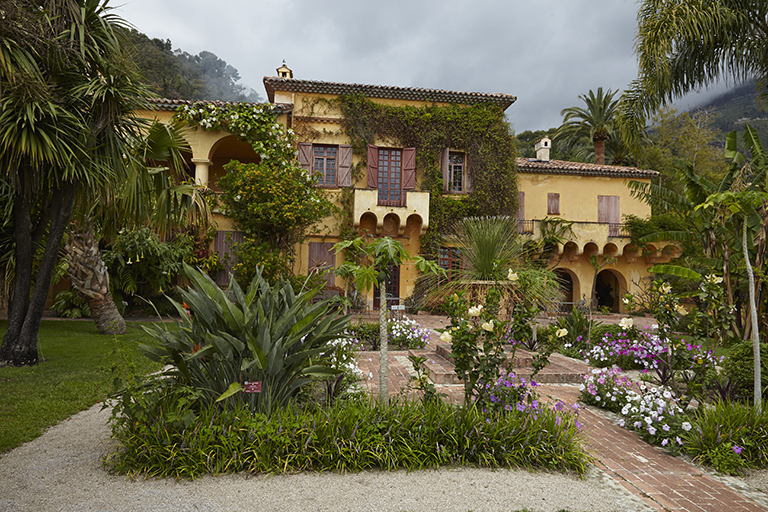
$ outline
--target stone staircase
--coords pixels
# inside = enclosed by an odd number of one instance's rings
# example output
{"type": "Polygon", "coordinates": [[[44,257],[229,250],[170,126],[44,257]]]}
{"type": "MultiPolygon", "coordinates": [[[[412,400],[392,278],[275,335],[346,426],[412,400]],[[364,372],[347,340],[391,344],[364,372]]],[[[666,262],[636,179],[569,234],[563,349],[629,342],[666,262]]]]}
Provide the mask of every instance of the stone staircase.
{"type": "MultiPolygon", "coordinates": [[[[433,339],[430,343],[431,350],[411,350],[410,354],[426,358],[424,366],[430,380],[438,386],[459,385],[463,382],[458,378],[454,370],[454,362],[451,352],[451,345],[442,341],[433,339]]],[[[550,363],[536,375],[534,380],[541,384],[567,384],[580,383],[583,379],[582,375],[587,371],[587,364],[558,354],[552,354],[549,359],[550,363]]],[[[533,359],[533,353],[518,348],[512,361],[508,360],[506,365],[515,375],[529,379],[533,371],[532,365],[533,359]]]]}

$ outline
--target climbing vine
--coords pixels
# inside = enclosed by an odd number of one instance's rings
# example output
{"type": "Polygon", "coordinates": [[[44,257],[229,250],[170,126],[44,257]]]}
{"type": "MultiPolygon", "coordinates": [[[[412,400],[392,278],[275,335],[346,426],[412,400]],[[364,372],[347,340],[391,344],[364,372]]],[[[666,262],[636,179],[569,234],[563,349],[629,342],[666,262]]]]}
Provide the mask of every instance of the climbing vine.
{"type": "Polygon", "coordinates": [[[337,101],[342,114],[342,129],[350,139],[354,153],[366,160],[366,145],[381,141],[417,149],[417,168],[421,177],[420,190],[430,191],[430,226],[421,240],[422,254],[435,258],[443,237],[456,219],[476,215],[512,215],[516,212],[515,145],[502,109],[492,104],[465,106],[392,106],[375,103],[361,95],[342,95],[337,101]],[[438,156],[445,147],[464,151],[467,159],[469,176],[473,185],[473,191],[465,195],[445,195],[438,156]]]}

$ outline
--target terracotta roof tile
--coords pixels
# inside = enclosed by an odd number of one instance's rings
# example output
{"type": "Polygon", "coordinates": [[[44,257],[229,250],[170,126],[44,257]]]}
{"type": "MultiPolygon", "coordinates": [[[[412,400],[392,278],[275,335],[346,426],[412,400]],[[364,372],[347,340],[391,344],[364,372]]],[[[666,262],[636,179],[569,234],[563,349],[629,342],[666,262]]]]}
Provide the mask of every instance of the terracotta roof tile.
{"type": "Polygon", "coordinates": [[[486,103],[493,103],[505,110],[517,100],[516,96],[500,93],[463,92],[421,88],[342,83],[308,80],[301,80],[292,78],[264,77],[264,83],[269,101],[274,101],[275,91],[299,92],[338,95],[354,93],[359,93],[369,98],[379,98],[448,103],[467,105],[486,103]]]}
{"type": "Polygon", "coordinates": [[[164,98],[156,99],[147,99],[149,104],[154,106],[156,110],[173,111],[184,105],[192,105],[196,103],[201,103],[205,105],[209,105],[222,106],[239,104],[254,105],[269,105],[274,106],[278,114],[292,111],[294,105],[282,103],[278,104],[245,102],[228,101],[210,100],[196,100],[168,99],[164,98]]]}
{"type": "Polygon", "coordinates": [[[628,167],[564,161],[555,160],[545,161],[535,159],[521,158],[517,158],[517,172],[539,174],[552,174],[609,177],[625,178],[648,179],[655,178],[659,174],[657,171],[636,169],[635,167],[628,167]]]}

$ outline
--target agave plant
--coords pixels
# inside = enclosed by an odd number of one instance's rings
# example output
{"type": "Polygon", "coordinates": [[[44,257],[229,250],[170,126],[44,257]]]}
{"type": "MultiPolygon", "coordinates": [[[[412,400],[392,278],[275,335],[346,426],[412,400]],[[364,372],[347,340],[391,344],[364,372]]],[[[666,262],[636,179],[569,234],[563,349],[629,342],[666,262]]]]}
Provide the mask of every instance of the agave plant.
{"type": "Polygon", "coordinates": [[[319,288],[295,294],[289,283],[267,284],[259,270],[245,293],[233,278],[225,290],[220,289],[208,275],[185,264],[185,273],[191,284],[189,289],[181,292],[183,303],[171,300],[181,316],[178,331],[171,331],[162,325],[145,329],[160,342],[159,346],[142,345],[141,350],[153,360],[163,361],[171,365],[162,377],[173,379],[177,385],[191,387],[202,392],[204,402],[209,404],[215,401],[245,402],[250,404],[251,409],[268,415],[289,403],[301,387],[315,380],[331,377],[341,373],[329,364],[335,347],[329,342],[341,336],[350,318],[335,315],[329,300],[311,303],[319,288]],[[246,381],[261,382],[261,393],[243,393],[246,381]]]}

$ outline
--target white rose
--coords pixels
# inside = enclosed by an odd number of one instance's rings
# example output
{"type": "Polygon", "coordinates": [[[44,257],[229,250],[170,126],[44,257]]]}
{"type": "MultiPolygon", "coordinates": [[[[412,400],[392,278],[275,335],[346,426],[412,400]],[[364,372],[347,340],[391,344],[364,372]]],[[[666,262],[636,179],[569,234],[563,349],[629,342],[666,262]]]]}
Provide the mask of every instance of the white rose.
{"type": "Polygon", "coordinates": [[[561,338],[567,335],[568,334],[568,330],[564,328],[563,328],[556,330],[556,336],[559,338],[561,338]]]}
{"type": "Polygon", "coordinates": [[[511,269],[509,269],[508,276],[508,280],[515,282],[518,280],[518,274],[511,269]]]}
{"type": "Polygon", "coordinates": [[[622,329],[628,329],[633,327],[633,318],[629,317],[622,319],[619,324],[622,329]]]}
{"type": "Polygon", "coordinates": [[[482,305],[478,305],[476,306],[470,307],[468,311],[468,315],[471,317],[475,317],[479,316],[483,308],[483,306],[482,305]]]}
{"type": "Polygon", "coordinates": [[[483,323],[481,327],[482,327],[482,329],[487,331],[492,332],[494,328],[494,324],[493,320],[490,320],[490,321],[483,323]]]}
{"type": "Polygon", "coordinates": [[[451,343],[452,341],[452,337],[449,331],[444,331],[440,336],[440,340],[444,341],[442,342],[451,343]]]}

